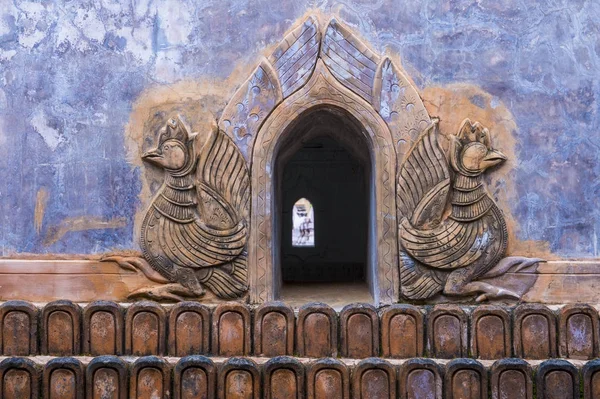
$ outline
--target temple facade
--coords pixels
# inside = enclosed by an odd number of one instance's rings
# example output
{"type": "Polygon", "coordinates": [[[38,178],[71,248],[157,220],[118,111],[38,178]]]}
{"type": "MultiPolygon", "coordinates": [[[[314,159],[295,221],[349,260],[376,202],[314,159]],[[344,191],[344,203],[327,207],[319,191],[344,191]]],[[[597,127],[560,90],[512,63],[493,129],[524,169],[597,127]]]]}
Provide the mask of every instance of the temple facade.
{"type": "Polygon", "coordinates": [[[12,3],[0,12],[0,168],[3,172],[0,274],[0,397],[5,398],[567,398],[600,398],[600,282],[599,227],[600,138],[596,96],[600,94],[600,8],[592,2],[558,4],[507,2],[323,2],[254,2],[188,3],[172,2],[12,3]]]}

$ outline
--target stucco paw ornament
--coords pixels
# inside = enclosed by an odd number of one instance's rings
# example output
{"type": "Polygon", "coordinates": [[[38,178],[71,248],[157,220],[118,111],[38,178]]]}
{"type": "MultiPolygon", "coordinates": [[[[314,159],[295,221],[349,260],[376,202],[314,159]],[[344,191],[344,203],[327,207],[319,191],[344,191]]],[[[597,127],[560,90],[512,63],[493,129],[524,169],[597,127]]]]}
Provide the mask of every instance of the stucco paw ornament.
{"type": "Polygon", "coordinates": [[[143,160],[164,169],[164,183],[153,199],[142,224],[141,241],[142,257],[107,256],[103,260],[116,262],[122,269],[140,271],[150,280],[165,285],[140,289],[131,293],[128,298],[148,298],[158,300],[178,301],[202,297],[207,288],[220,298],[229,299],[240,298],[248,289],[248,274],[246,245],[248,237],[250,183],[249,175],[244,158],[233,142],[216,127],[207,136],[191,135],[178,117],[172,117],[159,133],[157,147],[142,156],[143,160]]]}
{"type": "Polygon", "coordinates": [[[437,120],[423,133],[407,157],[400,170],[397,189],[401,216],[399,225],[401,293],[405,298],[418,300],[429,298],[439,293],[457,296],[477,295],[477,302],[505,297],[521,299],[518,293],[481,280],[532,267],[543,260],[535,258],[506,257],[508,233],[504,216],[485,188],[483,176],[489,169],[504,162],[507,158],[500,151],[493,149],[489,129],[467,119],[462,124],[457,135],[450,137],[449,161],[445,156],[438,142],[437,120]]]}

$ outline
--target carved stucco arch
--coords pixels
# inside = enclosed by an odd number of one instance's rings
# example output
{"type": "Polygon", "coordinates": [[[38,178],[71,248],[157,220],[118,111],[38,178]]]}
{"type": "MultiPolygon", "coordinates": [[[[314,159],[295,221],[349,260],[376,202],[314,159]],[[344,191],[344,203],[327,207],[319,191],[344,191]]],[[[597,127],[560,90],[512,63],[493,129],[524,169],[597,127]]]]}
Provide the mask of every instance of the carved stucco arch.
{"type": "Polygon", "coordinates": [[[249,250],[251,298],[252,302],[262,302],[273,299],[275,270],[274,247],[277,243],[273,236],[275,218],[273,213],[275,208],[273,167],[279,150],[278,145],[291,124],[303,113],[317,107],[330,107],[342,110],[353,116],[361,124],[361,131],[370,147],[373,192],[371,217],[372,231],[370,254],[375,276],[375,301],[379,303],[390,303],[397,300],[398,285],[396,216],[395,203],[395,183],[396,157],[391,134],[386,123],[372,106],[360,97],[340,84],[319,60],[311,78],[305,86],[278,105],[264,123],[257,134],[252,157],[252,206],[251,233],[249,250]]]}
{"type": "Polygon", "coordinates": [[[272,201],[272,170],[276,144],[288,123],[305,110],[315,106],[324,105],[341,109],[358,119],[368,133],[368,140],[372,144],[371,159],[376,197],[377,211],[371,218],[377,224],[377,236],[373,243],[376,254],[378,284],[374,299],[380,303],[397,302],[399,290],[398,265],[397,218],[401,213],[397,206],[396,185],[398,168],[422,131],[432,122],[417,91],[405,74],[389,58],[378,56],[351,31],[333,18],[323,30],[315,17],[309,17],[288,33],[269,57],[263,58],[251,75],[238,89],[226,106],[219,120],[219,128],[234,141],[248,162],[252,177],[252,206],[249,255],[250,300],[257,303],[273,299],[273,280],[272,201]]]}

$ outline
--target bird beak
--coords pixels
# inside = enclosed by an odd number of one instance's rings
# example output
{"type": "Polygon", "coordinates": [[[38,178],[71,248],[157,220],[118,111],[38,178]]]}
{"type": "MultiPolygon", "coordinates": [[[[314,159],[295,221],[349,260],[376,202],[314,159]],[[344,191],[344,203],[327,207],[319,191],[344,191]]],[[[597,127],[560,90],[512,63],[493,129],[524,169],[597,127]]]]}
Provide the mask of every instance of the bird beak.
{"type": "Polygon", "coordinates": [[[482,165],[484,168],[488,168],[495,165],[499,164],[507,160],[507,157],[502,152],[495,150],[490,150],[483,159],[482,165]]]}
{"type": "Polygon", "coordinates": [[[162,153],[159,148],[146,152],[142,155],[142,159],[149,162],[154,163],[158,163],[158,160],[162,158],[162,153]]]}

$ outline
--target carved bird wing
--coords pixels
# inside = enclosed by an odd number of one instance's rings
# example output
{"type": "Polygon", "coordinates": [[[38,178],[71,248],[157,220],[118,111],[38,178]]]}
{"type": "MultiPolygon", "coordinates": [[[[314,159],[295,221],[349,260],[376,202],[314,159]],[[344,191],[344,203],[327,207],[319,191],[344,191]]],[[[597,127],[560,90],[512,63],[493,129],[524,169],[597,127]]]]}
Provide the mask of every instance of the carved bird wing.
{"type": "Polygon", "coordinates": [[[213,229],[207,226],[199,220],[185,224],[175,223],[161,218],[162,230],[168,232],[159,236],[159,244],[162,249],[162,256],[167,258],[173,263],[183,267],[192,268],[199,268],[217,266],[231,261],[238,257],[244,249],[247,233],[245,225],[241,223],[229,229],[213,229]]]}
{"type": "Polygon", "coordinates": [[[481,219],[466,223],[449,219],[447,223],[442,224],[432,229],[415,229],[406,219],[401,223],[400,234],[400,239],[403,249],[414,258],[427,266],[437,269],[455,269],[467,266],[476,261],[490,246],[492,239],[485,225],[485,221],[481,219]]]}
{"type": "Polygon", "coordinates": [[[436,225],[440,223],[447,201],[450,185],[450,174],[447,161],[437,139],[437,122],[434,122],[421,136],[405,160],[400,170],[398,179],[397,192],[399,208],[401,213],[400,218],[407,218],[412,226],[420,228],[430,225],[436,225]]]}
{"type": "Polygon", "coordinates": [[[450,187],[450,175],[447,161],[437,141],[437,127],[435,123],[421,137],[408,156],[401,169],[398,186],[399,205],[404,217],[400,223],[399,236],[403,250],[422,264],[435,269],[454,269],[464,267],[476,261],[489,246],[490,235],[482,219],[469,222],[456,221],[450,218],[440,224],[445,209],[450,187]]]}
{"type": "Polygon", "coordinates": [[[398,174],[397,194],[400,216],[399,237],[402,248],[400,252],[400,266],[401,292],[403,296],[412,299],[423,299],[431,297],[442,290],[444,283],[433,268],[426,267],[428,259],[424,259],[414,246],[426,241],[411,236],[420,234],[419,229],[442,226],[441,221],[446,205],[450,187],[450,174],[447,161],[437,139],[437,120],[423,132],[403,163],[398,174]]]}
{"type": "Polygon", "coordinates": [[[201,221],[209,227],[218,230],[227,230],[241,223],[245,225],[249,223],[250,203],[250,179],[245,159],[234,142],[218,129],[214,129],[199,152],[196,173],[196,184],[198,195],[198,204],[201,221]]]}
{"type": "Polygon", "coordinates": [[[244,249],[247,241],[247,228],[249,212],[249,200],[250,192],[249,175],[244,158],[233,142],[219,130],[214,130],[209,135],[199,152],[195,181],[198,198],[198,208],[199,218],[190,223],[169,226],[170,233],[165,235],[166,242],[161,245],[165,250],[165,255],[179,264],[194,268],[216,266],[232,261],[238,257],[244,249]]]}

